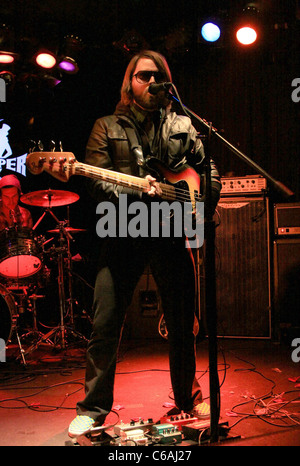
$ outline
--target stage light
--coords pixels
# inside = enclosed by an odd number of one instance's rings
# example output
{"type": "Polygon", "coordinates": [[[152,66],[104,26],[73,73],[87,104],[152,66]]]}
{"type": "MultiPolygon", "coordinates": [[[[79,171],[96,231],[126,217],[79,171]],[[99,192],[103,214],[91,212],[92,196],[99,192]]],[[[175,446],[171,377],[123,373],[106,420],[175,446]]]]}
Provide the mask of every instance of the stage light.
{"type": "Polygon", "coordinates": [[[0,78],[4,80],[7,86],[8,85],[13,85],[15,81],[15,76],[12,72],[5,70],[4,70],[0,72],[0,78]]]}
{"type": "Polygon", "coordinates": [[[42,75],[42,78],[44,82],[49,86],[47,87],[53,88],[59,84],[61,83],[61,77],[55,73],[50,73],[46,72],[46,74],[42,75]]]}
{"type": "Polygon", "coordinates": [[[35,56],[35,60],[38,65],[43,68],[49,69],[53,68],[56,64],[56,58],[54,54],[48,51],[41,51],[35,56]]]}
{"type": "Polygon", "coordinates": [[[13,63],[15,58],[14,55],[15,54],[10,54],[6,52],[2,51],[0,53],[0,63],[4,64],[8,64],[13,63]]]}
{"type": "Polygon", "coordinates": [[[221,32],[221,31],[218,25],[212,22],[206,22],[201,28],[201,34],[204,40],[208,41],[209,42],[215,42],[220,38],[221,32]]]}
{"type": "Polygon", "coordinates": [[[114,47],[121,50],[121,51],[127,55],[134,55],[140,51],[149,48],[149,46],[144,37],[139,34],[140,33],[134,30],[130,30],[132,31],[126,31],[123,36],[119,41],[114,41],[113,44],[114,47]]]}
{"type": "Polygon", "coordinates": [[[8,26],[4,24],[3,23],[0,27],[0,63],[3,64],[9,64],[13,63],[18,56],[14,49],[14,31],[8,26]]]}
{"type": "Polygon", "coordinates": [[[73,58],[69,57],[64,57],[60,62],[58,66],[61,70],[65,72],[70,74],[74,74],[78,72],[78,66],[76,62],[73,58]]]}
{"type": "Polygon", "coordinates": [[[74,35],[69,35],[64,38],[64,43],[60,51],[60,57],[58,67],[59,69],[68,74],[73,74],[77,73],[79,69],[78,62],[80,52],[83,50],[83,44],[82,40],[78,37],[74,35]]]}
{"type": "Polygon", "coordinates": [[[235,36],[238,43],[246,46],[254,44],[257,40],[259,36],[260,25],[258,20],[259,12],[258,8],[253,4],[248,4],[243,10],[242,16],[238,20],[236,27],[236,31],[235,36]]]}
{"type": "Polygon", "coordinates": [[[253,44],[256,40],[257,38],[257,34],[256,30],[252,27],[248,27],[250,26],[246,27],[243,27],[239,29],[238,30],[236,33],[236,37],[239,43],[241,43],[243,45],[249,45],[253,44]]]}

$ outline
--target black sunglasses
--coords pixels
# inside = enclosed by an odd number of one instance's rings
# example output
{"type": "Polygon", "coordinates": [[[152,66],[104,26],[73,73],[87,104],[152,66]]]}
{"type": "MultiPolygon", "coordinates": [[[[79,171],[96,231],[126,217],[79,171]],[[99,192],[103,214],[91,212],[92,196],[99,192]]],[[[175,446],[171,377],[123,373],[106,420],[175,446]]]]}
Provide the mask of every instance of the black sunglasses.
{"type": "Polygon", "coordinates": [[[137,81],[138,82],[142,84],[148,83],[153,75],[154,78],[156,83],[161,83],[165,81],[165,74],[159,71],[140,71],[135,74],[131,77],[133,78],[135,77],[137,81]]]}

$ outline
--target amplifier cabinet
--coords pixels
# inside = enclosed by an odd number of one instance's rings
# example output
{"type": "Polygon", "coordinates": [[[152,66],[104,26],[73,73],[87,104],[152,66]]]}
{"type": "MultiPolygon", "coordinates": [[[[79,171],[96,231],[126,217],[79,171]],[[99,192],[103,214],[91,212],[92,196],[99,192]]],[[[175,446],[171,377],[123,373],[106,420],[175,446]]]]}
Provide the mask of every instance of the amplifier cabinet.
{"type": "Polygon", "coordinates": [[[274,205],[274,219],[275,235],[281,236],[294,235],[300,235],[300,202],[296,203],[279,203],[274,205]]]}
{"type": "Polygon", "coordinates": [[[220,199],[215,216],[216,229],[215,248],[216,276],[217,328],[218,336],[248,338],[271,338],[271,298],[270,275],[270,249],[269,226],[269,201],[261,197],[237,197],[220,199]]]}
{"type": "Polygon", "coordinates": [[[300,238],[279,238],[274,241],[274,303],[277,323],[281,329],[289,327],[296,328],[300,328],[300,283],[299,279],[300,275],[300,238]]]}
{"type": "Polygon", "coordinates": [[[122,335],[124,340],[130,340],[161,339],[159,331],[159,325],[161,316],[163,313],[160,295],[156,283],[149,267],[146,267],[134,291],[132,301],[128,309],[122,335]]]}

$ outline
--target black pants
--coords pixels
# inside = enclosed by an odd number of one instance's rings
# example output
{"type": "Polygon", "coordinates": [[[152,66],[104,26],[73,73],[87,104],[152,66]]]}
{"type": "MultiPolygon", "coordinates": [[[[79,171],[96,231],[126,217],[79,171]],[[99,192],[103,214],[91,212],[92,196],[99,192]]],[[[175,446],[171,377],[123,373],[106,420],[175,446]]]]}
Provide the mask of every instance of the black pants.
{"type": "Polygon", "coordinates": [[[121,332],[127,308],[131,301],[134,290],[146,265],[150,264],[153,275],[158,287],[168,333],[170,373],[175,403],[178,408],[186,412],[192,409],[196,398],[200,403],[202,395],[200,388],[195,379],[195,337],[193,332],[195,304],[195,280],[194,267],[189,251],[185,246],[184,239],[110,239],[107,249],[108,253],[96,279],[94,298],[94,322],[91,338],[88,344],[85,389],[85,399],[77,403],[77,414],[85,414],[102,422],[113,406],[113,392],[117,355],[121,332]]]}

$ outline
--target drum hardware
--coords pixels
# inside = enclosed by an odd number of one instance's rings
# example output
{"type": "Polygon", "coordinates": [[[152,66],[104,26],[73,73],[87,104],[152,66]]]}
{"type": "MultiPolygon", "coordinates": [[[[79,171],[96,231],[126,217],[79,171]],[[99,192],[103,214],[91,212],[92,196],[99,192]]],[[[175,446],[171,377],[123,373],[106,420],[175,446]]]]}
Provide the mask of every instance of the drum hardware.
{"type": "Polygon", "coordinates": [[[38,330],[37,321],[37,319],[36,300],[39,299],[45,298],[45,296],[43,295],[38,295],[34,293],[32,295],[28,296],[28,300],[32,301],[32,312],[31,310],[33,317],[33,325],[32,330],[31,330],[25,334],[22,335],[21,338],[27,338],[32,335],[38,339],[36,340],[38,340],[45,335],[44,334],[38,330]]]}
{"type": "Polygon", "coordinates": [[[18,344],[20,350],[20,354],[24,365],[27,365],[25,357],[25,351],[22,346],[21,341],[17,330],[17,326],[14,330],[17,338],[18,344]]]}
{"type": "Polygon", "coordinates": [[[24,365],[26,365],[25,352],[22,346],[21,341],[18,330],[18,314],[16,308],[16,303],[14,298],[11,292],[6,289],[1,283],[0,285],[0,296],[1,302],[0,325],[0,337],[4,340],[6,344],[11,340],[14,334],[15,334],[20,352],[20,356],[22,360],[24,365]]]}
{"type": "MultiPolygon", "coordinates": [[[[79,196],[73,193],[48,189],[44,191],[33,192],[23,196],[19,199],[26,204],[43,207],[45,210],[34,226],[32,230],[20,235],[16,227],[9,232],[9,244],[13,244],[12,237],[16,245],[15,249],[9,254],[2,250],[0,241],[0,276],[1,274],[1,264],[7,276],[3,274],[6,281],[10,283],[12,290],[17,290],[17,295],[20,301],[19,305],[12,297],[12,292],[6,290],[2,294],[0,285],[0,296],[4,297],[5,303],[9,308],[5,319],[7,323],[0,332],[0,336],[6,341],[10,340],[12,333],[16,335],[23,363],[26,365],[26,355],[30,354],[43,343],[54,345],[57,341],[54,337],[58,336],[60,345],[63,350],[66,346],[66,337],[68,333],[87,342],[86,338],[74,329],[73,295],[72,280],[72,261],[70,243],[74,240],[71,234],[82,232],[87,230],[73,228],[69,226],[69,221],[59,221],[50,208],[65,205],[78,201],[79,196]],[[37,317],[36,300],[45,297],[37,294],[38,283],[34,283],[31,277],[42,269],[42,264],[35,249],[39,249],[40,255],[52,254],[58,266],[58,287],[60,319],[59,325],[45,334],[39,332],[37,324],[37,317]],[[33,233],[48,212],[53,217],[56,223],[56,228],[49,233],[59,234],[59,247],[52,246],[49,251],[45,251],[45,247],[54,237],[46,240],[44,236],[33,238],[33,233]],[[32,304],[33,320],[33,326],[31,330],[20,337],[18,330],[20,326],[20,316],[23,317],[24,300],[30,300],[32,304]],[[32,335],[36,337],[34,343],[25,351],[22,346],[21,339],[32,335]],[[2,263],[4,259],[11,262],[15,268],[10,276],[2,263]],[[26,260],[20,278],[19,267],[20,258],[26,260]],[[68,295],[67,301],[65,294],[65,278],[67,279],[68,295]],[[31,261],[31,268],[26,264],[31,261]],[[66,268],[68,276],[64,277],[66,268]],[[67,327],[65,321],[68,316],[67,327]]],[[[0,322],[2,317],[0,312],[0,322]]]]}
{"type": "MultiPolygon", "coordinates": [[[[58,287],[60,318],[60,324],[41,337],[41,338],[25,352],[27,354],[35,349],[43,342],[57,335],[59,336],[61,349],[65,349],[66,345],[66,336],[68,332],[74,336],[86,341],[88,340],[74,329],[74,321],[72,275],[72,261],[70,243],[74,240],[71,234],[81,232],[86,230],[73,228],[68,225],[69,221],[60,221],[53,212],[51,207],[65,205],[75,202],[80,198],[77,194],[63,191],[54,191],[49,189],[45,191],[39,191],[27,194],[21,197],[21,201],[27,204],[44,207],[45,210],[32,229],[35,230],[48,212],[53,218],[58,226],[53,230],[49,230],[50,233],[59,233],[59,247],[51,247],[50,254],[54,252],[58,268],[58,287]],[[66,259],[68,277],[68,290],[69,296],[67,301],[65,295],[65,285],[64,287],[65,276],[64,272],[65,268],[65,255],[67,256],[66,259]],[[65,325],[65,316],[67,315],[69,319],[68,326],[65,325]],[[66,302],[68,306],[68,311],[66,314],[66,302]]],[[[43,242],[43,246],[53,239],[43,242]]]]}
{"type": "Polygon", "coordinates": [[[73,296],[72,275],[72,257],[71,253],[70,242],[74,240],[70,233],[73,229],[66,225],[63,225],[67,222],[58,221],[52,212],[50,212],[57,222],[57,228],[60,234],[59,239],[60,247],[56,248],[58,268],[58,283],[60,307],[60,313],[61,319],[60,326],[56,331],[60,330],[61,346],[63,350],[66,346],[65,336],[67,331],[73,336],[78,337],[84,341],[88,340],[81,334],[74,330],[74,310],[73,306],[74,302],[73,296]],[[68,283],[68,290],[69,298],[65,300],[64,277],[64,271],[65,267],[64,254],[66,254],[67,273],[68,283]],[[68,303],[68,312],[69,320],[68,327],[65,327],[64,317],[66,314],[65,303],[68,303]]]}
{"type": "Polygon", "coordinates": [[[44,207],[45,211],[32,229],[22,229],[16,226],[5,230],[0,238],[0,273],[7,285],[8,290],[0,284],[0,299],[4,299],[5,303],[1,306],[0,321],[0,336],[6,342],[11,340],[13,334],[16,338],[19,346],[21,359],[26,366],[25,356],[35,350],[41,343],[54,344],[50,338],[58,334],[61,342],[61,347],[65,349],[66,343],[65,338],[67,329],[74,336],[87,340],[72,328],[74,323],[73,310],[72,273],[71,267],[72,263],[70,248],[70,242],[74,240],[71,234],[86,230],[77,229],[66,226],[66,221],[60,222],[51,210],[52,206],[66,205],[77,201],[79,197],[77,194],[61,191],[54,191],[50,189],[33,193],[21,197],[21,201],[28,204],[44,207]],[[59,303],[60,309],[60,325],[46,334],[39,332],[37,324],[37,317],[36,300],[45,296],[37,295],[37,290],[40,286],[40,274],[44,275],[44,267],[40,258],[50,252],[45,250],[45,246],[54,239],[54,235],[47,241],[44,236],[33,238],[34,231],[47,213],[50,213],[56,222],[57,226],[53,233],[60,233],[60,246],[54,250],[58,266],[59,303]],[[33,326],[29,331],[20,336],[19,332],[26,319],[25,311],[29,306],[29,300],[32,304],[33,326]],[[36,340],[26,351],[22,348],[21,339],[33,335],[36,340]],[[64,276],[64,267],[67,267],[68,274],[69,299],[65,301],[64,276]],[[66,315],[65,302],[68,306],[68,316],[70,328],[66,329],[64,320],[66,315]],[[39,276],[39,280],[34,279],[39,276]],[[16,301],[13,296],[17,297],[16,301]]]}
{"type": "Polygon", "coordinates": [[[37,299],[45,298],[45,295],[38,295],[34,293],[28,298],[33,301],[33,328],[28,333],[24,334],[21,338],[27,338],[32,335],[38,338],[30,347],[29,346],[26,350],[22,350],[21,355],[22,355],[23,363],[26,364],[25,356],[31,353],[40,346],[44,342],[49,345],[53,346],[53,342],[49,339],[52,333],[52,330],[46,334],[44,334],[38,330],[37,321],[37,316],[36,303],[37,299]]]}
{"type": "MultiPolygon", "coordinates": [[[[60,244],[57,248],[52,245],[50,253],[54,256],[55,254],[58,267],[58,283],[59,299],[60,321],[59,325],[55,327],[45,334],[41,334],[37,341],[24,351],[24,357],[36,350],[41,344],[46,343],[52,345],[59,345],[61,349],[65,349],[67,344],[66,341],[66,337],[68,333],[75,337],[82,339],[83,341],[87,341],[86,338],[74,329],[73,305],[72,286],[70,266],[70,261],[71,259],[69,239],[64,237],[64,222],[59,222],[58,220],[61,232],[59,240],[60,244]],[[68,287],[69,285],[69,299],[66,301],[64,282],[65,255],[67,255],[67,259],[69,276],[68,287]],[[69,316],[69,321],[66,326],[65,319],[66,314],[69,316]],[[66,312],[66,303],[68,303],[68,312],[66,312]],[[67,246],[65,243],[67,240],[67,246]],[[56,338],[58,335],[58,341],[56,338]]],[[[34,326],[33,331],[28,334],[34,333],[37,329],[36,314],[36,299],[44,297],[34,294],[31,297],[33,300],[34,326]]],[[[53,216],[55,215],[51,212],[53,216]]]]}

